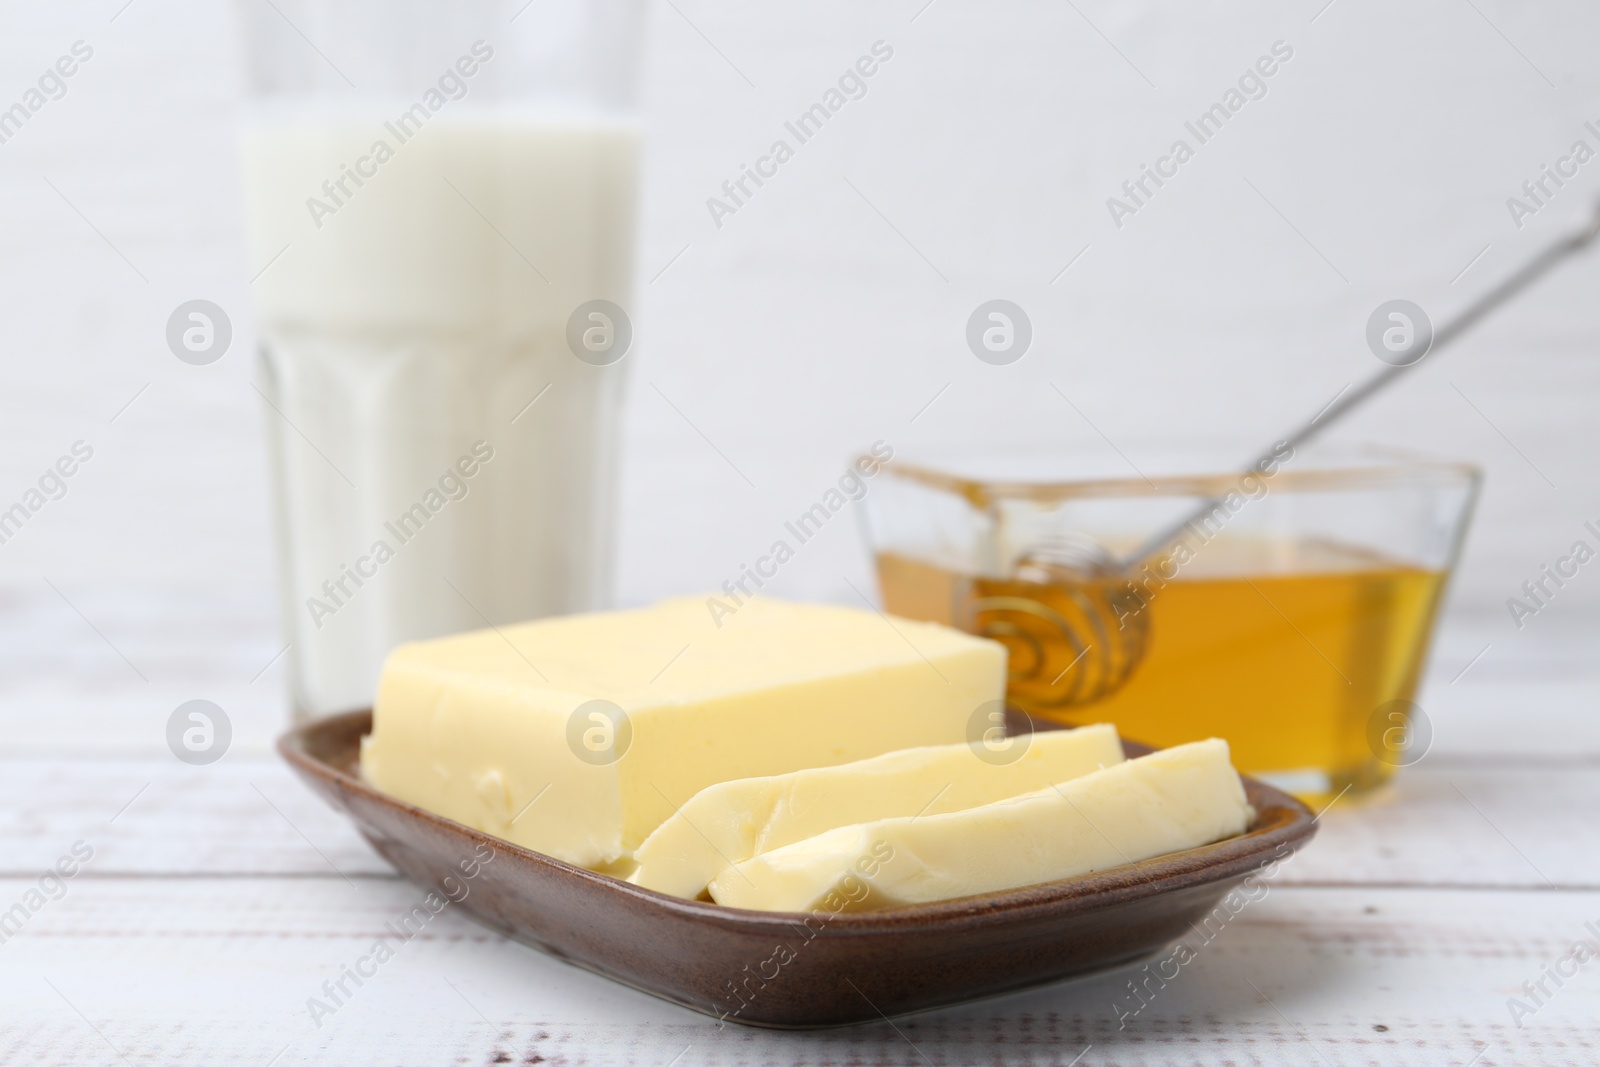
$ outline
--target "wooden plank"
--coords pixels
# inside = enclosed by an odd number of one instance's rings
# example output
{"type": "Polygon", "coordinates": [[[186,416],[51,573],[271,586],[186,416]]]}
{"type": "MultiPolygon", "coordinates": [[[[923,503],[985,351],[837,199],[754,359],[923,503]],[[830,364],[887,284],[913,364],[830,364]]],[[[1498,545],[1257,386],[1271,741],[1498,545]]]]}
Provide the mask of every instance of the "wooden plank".
{"type": "Polygon", "coordinates": [[[208,767],[190,767],[167,755],[161,757],[61,760],[14,759],[0,762],[5,804],[0,809],[0,859],[8,873],[24,873],[50,864],[77,839],[85,840],[96,853],[87,868],[89,875],[162,873],[347,875],[388,875],[391,870],[361,839],[347,819],[304,788],[281,761],[272,757],[229,757],[208,767]]]}
{"type": "Polygon", "coordinates": [[[1392,785],[1366,798],[1338,800],[1321,816],[1319,834],[1285,872],[1287,882],[1327,884],[1384,884],[1481,887],[1600,888],[1600,837],[1592,815],[1600,805],[1600,767],[1585,763],[1531,767],[1437,758],[1403,769],[1392,785]]]}
{"type": "MultiPolygon", "coordinates": [[[[0,663],[12,666],[3,676],[5,701],[0,702],[0,756],[161,755],[167,718],[179,703],[199,696],[216,702],[231,716],[234,755],[270,755],[272,742],[288,725],[280,640],[258,606],[240,597],[217,603],[193,596],[158,612],[149,601],[72,589],[79,606],[151,680],[145,683],[71,608],[42,586],[17,597],[15,610],[0,613],[0,663]]],[[[1600,757],[1600,672],[1592,651],[1600,637],[1600,621],[1579,617],[1520,635],[1502,615],[1447,616],[1418,701],[1433,723],[1433,753],[1440,756],[1475,755],[1526,759],[1600,757]]]]}
{"type": "MultiPolygon", "coordinates": [[[[220,875],[385,876],[391,870],[358,836],[345,818],[309,793],[277,759],[232,757],[210,767],[190,768],[169,757],[107,760],[0,761],[4,805],[0,810],[0,873],[22,874],[50,863],[74,841],[82,838],[96,849],[89,875],[202,873],[220,875]]],[[[1285,870],[1285,880],[1302,884],[1394,884],[1399,885],[1600,888],[1600,843],[1591,814],[1600,808],[1600,772],[1585,763],[1529,767],[1429,758],[1402,773],[1394,786],[1366,800],[1341,799],[1324,814],[1318,838],[1285,870]]]]}
{"type": "MultiPolygon", "coordinates": [[[[791,1034],[726,1027],[511,943],[446,910],[316,1026],[306,1005],[341,968],[366,953],[386,922],[408,911],[421,894],[402,882],[291,879],[76,880],[2,947],[0,1057],[7,1063],[170,1063],[181,1058],[264,1064],[281,1051],[280,1064],[619,1062],[710,1065],[744,1063],[1071,1063],[1133,1067],[1180,1062],[1289,1065],[1594,1063],[1599,1055],[1600,960],[1591,962],[1516,1027],[1506,1000],[1562,957],[1600,911],[1600,892],[1311,889],[1274,885],[1220,928],[1190,939],[1194,957],[1136,999],[1128,989],[1149,975],[1137,967],[955,1009],[833,1032],[791,1034]]],[[[0,880],[0,900],[17,900],[31,882],[0,880]]]]}

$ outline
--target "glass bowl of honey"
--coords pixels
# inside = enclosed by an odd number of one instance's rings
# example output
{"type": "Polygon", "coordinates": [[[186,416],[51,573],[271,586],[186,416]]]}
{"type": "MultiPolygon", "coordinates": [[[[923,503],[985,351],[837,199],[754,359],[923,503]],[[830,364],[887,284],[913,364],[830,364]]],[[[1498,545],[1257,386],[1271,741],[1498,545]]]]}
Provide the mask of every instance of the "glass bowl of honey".
{"type": "Polygon", "coordinates": [[[1482,481],[1472,465],[1375,451],[1300,457],[1287,449],[1244,473],[1182,473],[1185,464],[1144,465],[1130,477],[1062,477],[1045,456],[997,461],[899,458],[884,467],[861,511],[886,611],[902,617],[944,623],[1003,642],[1009,653],[1008,703],[1033,716],[1073,725],[1110,721],[1127,737],[1159,748],[1215,736],[1229,741],[1237,768],[1314,802],[1374,789],[1419,755],[1414,701],[1441,603],[1482,481]],[[1173,533],[1152,553],[1150,536],[1166,529],[1173,533]]]}

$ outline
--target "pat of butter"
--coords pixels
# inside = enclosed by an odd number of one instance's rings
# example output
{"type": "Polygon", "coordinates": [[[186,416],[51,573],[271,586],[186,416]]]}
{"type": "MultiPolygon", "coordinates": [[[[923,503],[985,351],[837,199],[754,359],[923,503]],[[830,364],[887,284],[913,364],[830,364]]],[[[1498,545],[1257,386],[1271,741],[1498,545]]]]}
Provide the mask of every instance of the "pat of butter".
{"type": "Polygon", "coordinates": [[[1123,752],[1114,726],[1101,724],[1068,731],[1039,732],[1026,742],[1014,738],[1015,753],[965,743],[903,750],[839,766],[807,769],[776,776],[743,779],[707,786],[652,832],[633,855],[637,866],[628,879],[639,886],[695,899],[721,870],[751,857],[842,826],[901,816],[926,816],[955,811],[1034,791],[1123,761],[1123,752]]]}
{"type": "Polygon", "coordinates": [[[715,620],[704,599],[678,599],[643,609],[554,618],[401,646],[385,661],[374,711],[373,730],[362,746],[362,774],[377,787],[409,803],[562,860],[595,869],[624,869],[631,851],[681,804],[712,783],[851,761],[902,748],[963,741],[975,709],[1004,695],[1004,646],[938,625],[888,618],[872,611],[758,598],[715,620]]]}
{"type": "Polygon", "coordinates": [[[919,818],[896,818],[838,828],[732,865],[710,882],[710,894],[718,903],[748,909],[794,911],[868,910],[1001,891],[1088,873],[1213,842],[1245,831],[1253,816],[1224,740],[1210,739],[1152,753],[1037,792],[957,812],[919,818]]]}

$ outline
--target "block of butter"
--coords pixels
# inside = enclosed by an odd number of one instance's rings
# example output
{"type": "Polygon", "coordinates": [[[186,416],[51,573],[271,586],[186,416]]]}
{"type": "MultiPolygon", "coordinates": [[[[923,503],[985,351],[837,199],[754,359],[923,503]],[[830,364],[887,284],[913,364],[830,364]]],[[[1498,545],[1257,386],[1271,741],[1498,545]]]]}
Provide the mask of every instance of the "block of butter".
{"type": "Polygon", "coordinates": [[[633,855],[637,866],[628,879],[637,885],[686,898],[697,898],[718,873],[733,864],[841,826],[903,816],[923,817],[960,810],[1033,791],[1121,762],[1124,756],[1115,728],[1107,723],[1071,730],[1040,732],[1027,740],[1013,739],[1015,752],[997,751],[965,743],[909,749],[836,766],[800,770],[781,775],[742,779],[711,785],[700,791],[650,834],[633,855]]]}
{"type": "Polygon", "coordinates": [[[778,601],[762,597],[714,620],[703,599],[677,599],[642,609],[560,617],[404,645],[389,655],[381,675],[370,736],[362,743],[362,773],[371,783],[401,800],[570,863],[600,870],[626,870],[630,854],[656,826],[703,788],[717,782],[847,762],[903,748],[963,741],[975,709],[1004,695],[1004,646],[938,625],[890,618],[868,610],[778,601]]]}
{"type": "Polygon", "coordinates": [[[917,818],[900,817],[838,828],[732,865],[713,878],[708,890],[717,903],[748,909],[808,912],[826,905],[829,911],[869,910],[994,892],[1057,880],[1206,844],[1244,831],[1254,817],[1224,741],[1213,739],[1157,751],[1027,795],[951,813],[917,818]]]}

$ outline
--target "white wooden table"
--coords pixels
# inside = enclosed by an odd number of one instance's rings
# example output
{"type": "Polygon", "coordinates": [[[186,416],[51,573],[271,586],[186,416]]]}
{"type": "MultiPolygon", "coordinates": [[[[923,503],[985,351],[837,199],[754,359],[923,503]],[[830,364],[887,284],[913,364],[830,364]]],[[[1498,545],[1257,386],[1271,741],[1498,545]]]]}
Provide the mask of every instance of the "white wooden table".
{"type": "MultiPolygon", "coordinates": [[[[7,704],[55,707],[58,717],[10,745],[0,765],[0,910],[26,900],[41,871],[83,840],[94,854],[58,899],[46,899],[0,947],[0,1064],[534,1064],[541,1063],[734,1064],[1593,1064],[1600,1061],[1600,960],[1588,962],[1517,1026],[1506,1003],[1600,925],[1600,672],[1591,625],[1517,634],[1502,617],[1447,620],[1422,701],[1435,727],[1434,749],[1384,796],[1327,810],[1319,837],[1123,1029],[1117,1024],[1131,969],[911,1018],[821,1033],[784,1033],[727,1027],[549,958],[446,911],[318,1027],[306,1004],[422,894],[389,870],[342,818],[302,788],[267,748],[282,722],[275,668],[249,683],[277,648],[274,635],[247,619],[214,628],[211,655],[195,658],[191,686],[143,682],[84,627],[73,671],[39,671],[37,658],[77,622],[40,608],[38,624],[9,625],[7,704]],[[227,757],[208,768],[180,764],[159,741],[175,698],[205,693],[232,710],[237,737],[227,757]]],[[[156,650],[123,648],[135,665],[156,650]]]]}

